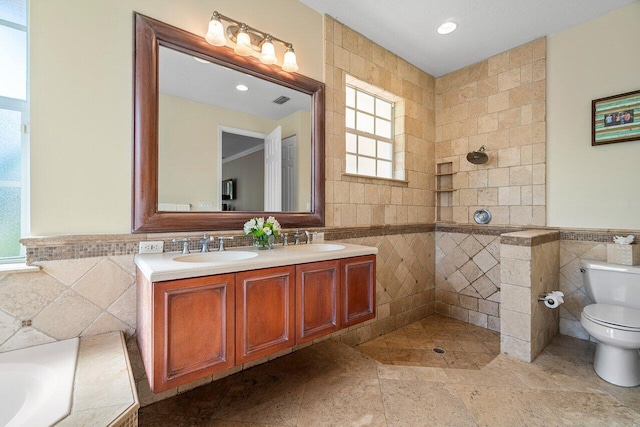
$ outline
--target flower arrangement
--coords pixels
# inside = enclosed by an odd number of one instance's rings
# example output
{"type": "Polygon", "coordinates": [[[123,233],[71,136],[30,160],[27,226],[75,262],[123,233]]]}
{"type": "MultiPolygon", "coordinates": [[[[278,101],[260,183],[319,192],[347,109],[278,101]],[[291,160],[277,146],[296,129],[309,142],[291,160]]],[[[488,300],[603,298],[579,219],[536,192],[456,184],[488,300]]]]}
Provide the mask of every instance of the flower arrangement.
{"type": "Polygon", "coordinates": [[[257,218],[253,218],[244,224],[244,231],[245,235],[252,235],[254,240],[254,247],[261,249],[271,249],[273,246],[274,238],[278,236],[281,230],[281,227],[278,221],[272,216],[269,216],[266,221],[263,217],[257,218]]]}

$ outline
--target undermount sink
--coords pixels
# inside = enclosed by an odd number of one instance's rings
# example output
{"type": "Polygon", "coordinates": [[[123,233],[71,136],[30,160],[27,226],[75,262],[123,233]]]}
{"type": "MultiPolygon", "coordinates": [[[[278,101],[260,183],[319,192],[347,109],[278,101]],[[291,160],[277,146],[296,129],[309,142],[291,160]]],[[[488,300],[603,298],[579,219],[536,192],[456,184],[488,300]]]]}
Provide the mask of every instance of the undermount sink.
{"type": "Polygon", "coordinates": [[[224,251],[220,252],[197,253],[181,255],[173,258],[174,261],[190,263],[209,263],[226,262],[250,259],[256,257],[258,254],[254,252],[238,251],[224,251]]]}
{"type": "Polygon", "coordinates": [[[310,252],[327,252],[340,250],[345,249],[345,246],[337,244],[317,243],[311,244],[297,245],[287,246],[287,250],[288,249],[299,251],[310,252]]]}

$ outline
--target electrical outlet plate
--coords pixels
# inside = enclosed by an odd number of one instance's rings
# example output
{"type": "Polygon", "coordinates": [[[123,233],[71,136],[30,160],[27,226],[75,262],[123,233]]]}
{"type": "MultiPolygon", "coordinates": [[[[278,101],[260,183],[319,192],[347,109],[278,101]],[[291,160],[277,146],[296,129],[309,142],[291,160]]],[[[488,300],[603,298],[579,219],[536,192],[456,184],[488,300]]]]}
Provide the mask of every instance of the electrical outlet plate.
{"type": "Polygon", "coordinates": [[[163,246],[164,242],[162,241],[143,241],[139,243],[139,252],[140,254],[149,253],[162,253],[163,251],[163,246]]]}

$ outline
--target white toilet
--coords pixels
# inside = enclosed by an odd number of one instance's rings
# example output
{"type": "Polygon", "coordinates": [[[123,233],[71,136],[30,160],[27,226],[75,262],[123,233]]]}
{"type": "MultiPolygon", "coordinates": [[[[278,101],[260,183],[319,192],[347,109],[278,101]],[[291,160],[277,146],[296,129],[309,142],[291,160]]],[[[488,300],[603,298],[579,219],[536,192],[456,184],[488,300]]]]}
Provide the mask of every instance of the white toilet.
{"type": "Polygon", "coordinates": [[[595,354],[594,369],[599,376],[606,381],[619,386],[632,387],[640,385],[640,267],[619,265],[590,261],[582,261],[580,270],[583,274],[584,287],[590,299],[596,303],[584,307],[581,316],[581,324],[588,333],[598,341],[595,354]]]}

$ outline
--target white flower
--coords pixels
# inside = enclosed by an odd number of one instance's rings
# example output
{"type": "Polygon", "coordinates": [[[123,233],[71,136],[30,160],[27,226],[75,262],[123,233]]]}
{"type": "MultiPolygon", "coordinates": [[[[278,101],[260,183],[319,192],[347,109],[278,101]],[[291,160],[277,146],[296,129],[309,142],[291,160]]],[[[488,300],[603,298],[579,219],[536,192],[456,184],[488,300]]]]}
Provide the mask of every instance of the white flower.
{"type": "Polygon", "coordinates": [[[255,219],[257,224],[256,224],[258,229],[263,228],[264,224],[264,218],[260,217],[255,219]]]}
{"type": "Polygon", "coordinates": [[[252,230],[255,225],[255,221],[252,219],[245,223],[243,229],[245,234],[249,234],[252,230]]]}
{"type": "Polygon", "coordinates": [[[264,226],[263,231],[266,235],[270,235],[272,234],[272,230],[270,228],[266,227],[265,228],[264,226]]]}

